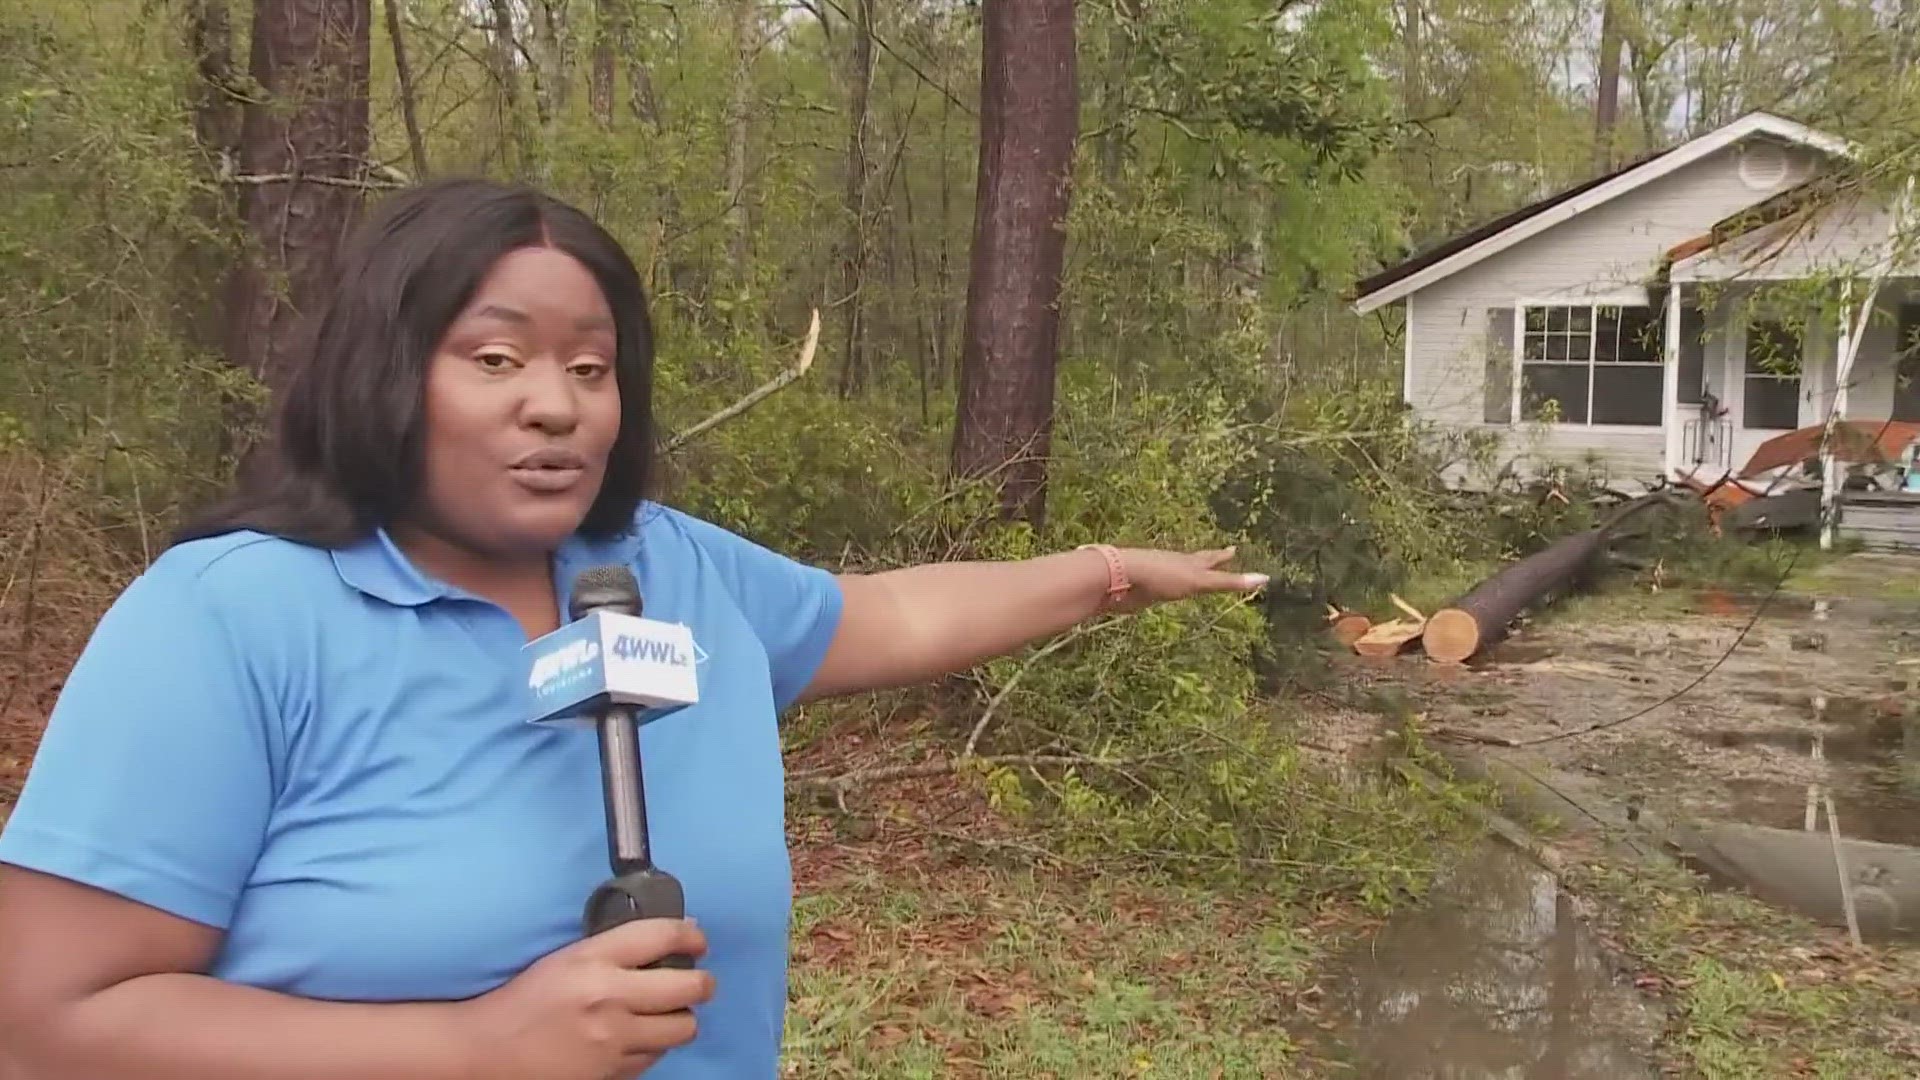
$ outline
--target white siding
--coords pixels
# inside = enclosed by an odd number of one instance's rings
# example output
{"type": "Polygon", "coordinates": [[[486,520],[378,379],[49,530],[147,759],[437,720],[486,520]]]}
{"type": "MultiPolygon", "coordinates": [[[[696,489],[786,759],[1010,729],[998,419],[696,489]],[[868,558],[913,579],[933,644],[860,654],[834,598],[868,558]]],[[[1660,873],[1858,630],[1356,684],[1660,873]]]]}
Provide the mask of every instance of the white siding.
{"type": "Polygon", "coordinates": [[[1766,183],[1750,183],[1740,175],[1741,148],[1735,147],[1695,162],[1418,291],[1409,299],[1410,369],[1406,381],[1408,401],[1418,415],[1447,429],[1498,432],[1505,452],[1527,471],[1537,462],[1596,460],[1621,481],[1655,478],[1662,473],[1665,436],[1660,427],[1614,428],[1520,423],[1495,427],[1483,423],[1487,311],[1524,300],[1641,294],[1668,249],[1707,232],[1714,223],[1809,177],[1819,155],[1800,148],[1788,148],[1789,167],[1766,183]]]}

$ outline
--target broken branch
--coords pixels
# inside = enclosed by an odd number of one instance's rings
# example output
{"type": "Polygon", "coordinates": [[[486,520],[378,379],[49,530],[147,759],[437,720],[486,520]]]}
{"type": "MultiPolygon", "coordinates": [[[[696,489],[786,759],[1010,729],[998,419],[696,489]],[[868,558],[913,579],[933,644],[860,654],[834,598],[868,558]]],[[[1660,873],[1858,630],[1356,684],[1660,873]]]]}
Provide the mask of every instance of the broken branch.
{"type": "Polygon", "coordinates": [[[994,756],[960,757],[912,765],[884,767],[833,774],[823,770],[793,774],[788,779],[789,784],[843,791],[859,785],[906,779],[914,779],[950,775],[975,765],[1000,766],[1090,766],[1109,769],[1121,769],[1141,762],[1136,758],[1119,759],[1069,755],[1002,755],[994,756]]]}
{"type": "Polygon", "coordinates": [[[746,412],[774,393],[797,380],[811,368],[820,331],[820,319],[818,310],[814,308],[807,334],[796,362],[738,400],[695,424],[672,438],[665,445],[664,452],[672,453],[694,438],[717,426],[746,412]]]}

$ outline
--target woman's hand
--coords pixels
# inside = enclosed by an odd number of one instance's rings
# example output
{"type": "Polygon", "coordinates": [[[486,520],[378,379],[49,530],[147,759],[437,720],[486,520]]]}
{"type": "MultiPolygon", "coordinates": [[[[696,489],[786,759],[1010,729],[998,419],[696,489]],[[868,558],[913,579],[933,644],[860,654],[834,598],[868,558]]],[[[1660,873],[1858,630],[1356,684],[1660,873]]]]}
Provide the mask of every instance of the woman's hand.
{"type": "Polygon", "coordinates": [[[1209,593],[1247,592],[1263,588],[1268,583],[1268,575],[1219,569],[1234,557],[1236,548],[1184,552],[1149,549],[1120,549],[1119,554],[1131,587],[1110,606],[1109,610],[1136,612],[1155,604],[1186,599],[1209,593]]]}
{"type": "Polygon", "coordinates": [[[692,1040],[697,1030],[691,1008],[711,998],[713,977],[703,970],[639,969],[667,955],[700,956],[706,949],[705,937],[689,921],[653,919],[630,922],[549,954],[502,987],[469,1003],[466,1020],[473,1034],[481,1076],[512,1080],[626,1080],[651,1067],[665,1052],[692,1040]]]}

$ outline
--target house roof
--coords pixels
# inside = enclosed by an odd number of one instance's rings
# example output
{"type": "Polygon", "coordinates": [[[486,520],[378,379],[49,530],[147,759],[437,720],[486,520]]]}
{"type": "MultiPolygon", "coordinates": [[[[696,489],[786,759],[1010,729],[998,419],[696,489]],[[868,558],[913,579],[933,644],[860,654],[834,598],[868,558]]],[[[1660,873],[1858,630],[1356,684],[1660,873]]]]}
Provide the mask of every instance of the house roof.
{"type": "Polygon", "coordinates": [[[1851,182],[1828,175],[1819,176],[1787,188],[1754,205],[1735,212],[1713,223],[1707,231],[1674,246],[1665,253],[1665,262],[1674,264],[1828,202],[1838,193],[1850,189],[1851,182]]]}
{"type": "Polygon", "coordinates": [[[1844,140],[1772,114],[1754,112],[1698,138],[1655,153],[1521,208],[1454,237],[1356,284],[1352,304],[1359,313],[1370,312],[1476,263],[1571,218],[1750,137],[1762,134],[1839,157],[1852,156],[1853,148],[1844,140]]]}

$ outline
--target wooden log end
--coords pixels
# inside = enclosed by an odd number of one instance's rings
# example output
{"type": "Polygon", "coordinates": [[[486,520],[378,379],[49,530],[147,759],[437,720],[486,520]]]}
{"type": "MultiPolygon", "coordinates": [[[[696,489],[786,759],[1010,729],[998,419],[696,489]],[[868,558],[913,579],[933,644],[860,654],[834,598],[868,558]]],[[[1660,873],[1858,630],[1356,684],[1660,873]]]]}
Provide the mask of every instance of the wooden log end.
{"type": "Polygon", "coordinates": [[[1365,614],[1344,614],[1332,623],[1332,633],[1335,640],[1344,647],[1350,647],[1372,628],[1372,622],[1365,614]]]}
{"type": "Polygon", "coordinates": [[[1422,631],[1422,625],[1399,620],[1393,620],[1373,627],[1353,643],[1354,650],[1361,655],[1373,658],[1382,658],[1395,656],[1404,651],[1408,644],[1419,639],[1422,631]]]}
{"type": "Polygon", "coordinates": [[[1438,661],[1452,663],[1464,663],[1478,651],[1482,642],[1482,634],[1477,619],[1467,612],[1456,608],[1447,608],[1435,613],[1427,622],[1422,637],[1422,646],[1427,655],[1438,661]]]}

